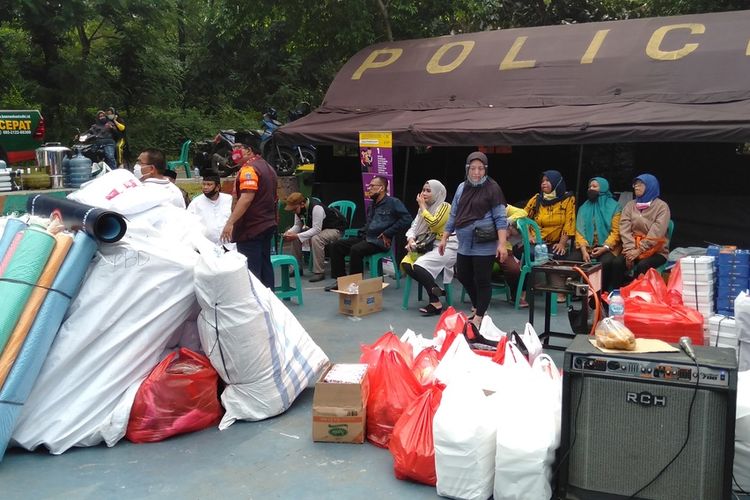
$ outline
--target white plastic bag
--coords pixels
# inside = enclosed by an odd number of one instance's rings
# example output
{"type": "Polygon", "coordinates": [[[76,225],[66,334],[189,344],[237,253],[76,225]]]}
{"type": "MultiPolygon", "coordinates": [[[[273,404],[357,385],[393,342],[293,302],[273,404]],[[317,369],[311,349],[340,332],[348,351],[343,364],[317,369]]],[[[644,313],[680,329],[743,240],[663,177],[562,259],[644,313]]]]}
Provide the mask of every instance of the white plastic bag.
{"type": "Polygon", "coordinates": [[[480,335],[486,339],[491,340],[497,342],[503,337],[507,336],[507,333],[502,330],[495,325],[492,319],[489,314],[485,314],[482,319],[479,331],[480,335]]]}
{"type": "Polygon", "coordinates": [[[735,443],[734,468],[734,477],[741,488],[745,491],[750,491],[750,370],[738,373],[736,408],[735,443]]]}
{"type": "Polygon", "coordinates": [[[537,333],[534,328],[530,323],[526,323],[523,333],[519,335],[528,351],[528,360],[529,364],[533,364],[535,359],[543,352],[543,347],[537,333]]]}
{"type": "Polygon", "coordinates": [[[195,285],[197,297],[202,310],[198,322],[201,343],[204,351],[221,378],[228,384],[220,398],[226,412],[218,428],[224,430],[238,419],[259,420],[275,416],[287,410],[302,391],[315,382],[328,361],[327,356],[315,343],[287,307],[247,269],[246,257],[236,252],[217,254],[208,249],[201,249],[201,258],[195,269],[195,285]]]}
{"type": "Polygon", "coordinates": [[[429,348],[437,348],[434,339],[430,339],[426,338],[420,334],[416,334],[413,330],[407,329],[401,337],[400,340],[403,342],[412,345],[414,358],[423,350],[429,348]]]}
{"type": "Polygon", "coordinates": [[[560,445],[561,381],[559,373],[549,355],[541,354],[536,359],[530,370],[526,370],[525,376],[515,376],[512,383],[504,384],[502,388],[491,397],[495,410],[497,424],[494,491],[494,499],[499,500],[546,499],[551,497],[552,491],[550,484],[552,464],[555,450],[560,445]]]}
{"type": "Polygon", "coordinates": [[[739,358],[739,371],[743,371],[750,370],[750,295],[746,290],[737,296],[734,303],[735,311],[735,322],[737,329],[739,344],[739,350],[738,354],[739,358]]]}
{"type": "Polygon", "coordinates": [[[69,194],[67,198],[82,203],[118,212],[124,215],[129,215],[142,212],[168,202],[170,198],[169,193],[165,190],[147,189],[128,169],[116,169],[98,177],[84,184],[80,189],[69,194]]]}
{"type": "Polygon", "coordinates": [[[483,390],[472,380],[464,377],[456,379],[444,389],[440,405],[433,419],[433,434],[435,449],[435,464],[437,479],[437,491],[439,495],[453,498],[485,500],[492,495],[495,454],[495,433],[496,427],[491,405],[483,390]]]}

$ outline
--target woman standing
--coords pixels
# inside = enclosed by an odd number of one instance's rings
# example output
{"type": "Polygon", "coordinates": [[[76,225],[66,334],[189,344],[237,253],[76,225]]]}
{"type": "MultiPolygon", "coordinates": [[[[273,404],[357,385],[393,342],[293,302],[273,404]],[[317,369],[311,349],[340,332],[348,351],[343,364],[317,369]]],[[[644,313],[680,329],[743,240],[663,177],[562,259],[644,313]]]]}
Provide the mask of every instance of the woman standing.
{"type": "Polygon", "coordinates": [[[449,237],[455,232],[458,239],[458,248],[456,266],[457,277],[468,293],[472,304],[472,312],[469,318],[477,334],[491,297],[491,270],[496,256],[502,264],[507,259],[506,236],[507,221],[506,216],[506,201],[500,186],[487,175],[488,160],[484,153],[477,151],[468,155],[466,163],[466,180],[459,185],[453,200],[449,219],[445,226],[438,249],[441,256],[445,254],[449,237]]]}
{"type": "Polygon", "coordinates": [[[620,230],[623,246],[623,256],[627,269],[632,269],[634,278],[645,272],[650,268],[657,268],[666,262],[668,254],[667,232],[671,214],[667,203],[660,199],[660,190],[659,183],[656,177],[650,174],[641,174],[634,179],[633,186],[635,199],[627,203],[623,209],[620,224],[620,230]]]}
{"type": "Polygon", "coordinates": [[[417,239],[432,235],[436,238],[441,236],[451,210],[451,205],[445,201],[446,195],[446,188],[440,181],[432,179],[425,183],[421,192],[417,195],[416,200],[419,206],[419,211],[406,235],[407,241],[406,248],[409,253],[404,258],[401,263],[404,272],[411,277],[427,290],[430,304],[418,310],[424,315],[438,315],[442,313],[442,304],[439,297],[445,293],[434,281],[442,271],[444,283],[450,283],[453,278],[453,270],[456,260],[458,242],[455,236],[449,238],[444,254],[440,254],[436,246],[426,251],[417,247],[417,239]]]}
{"type": "Polygon", "coordinates": [[[607,180],[601,177],[590,178],[587,193],[587,200],[580,206],[576,219],[576,250],[573,260],[581,260],[588,263],[593,258],[598,260],[602,265],[603,290],[610,291],[620,287],[624,279],[625,267],[617,257],[621,252],[620,227],[621,209],[609,189],[609,184],[607,180]]]}

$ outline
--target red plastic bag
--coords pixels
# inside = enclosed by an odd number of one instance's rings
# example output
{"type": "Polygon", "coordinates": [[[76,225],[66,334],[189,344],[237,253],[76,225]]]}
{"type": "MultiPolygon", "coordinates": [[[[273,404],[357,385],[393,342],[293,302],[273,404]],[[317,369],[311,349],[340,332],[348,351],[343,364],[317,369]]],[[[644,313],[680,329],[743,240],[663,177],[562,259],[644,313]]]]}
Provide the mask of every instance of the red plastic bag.
{"type": "Polygon", "coordinates": [[[434,380],[434,372],[439,362],[439,356],[437,351],[433,348],[429,348],[421,351],[417,356],[413,363],[412,370],[417,380],[421,385],[426,386],[430,385],[434,380]]]}
{"type": "Polygon", "coordinates": [[[185,348],[180,348],[178,352],[171,353],[155,367],[139,388],[131,410],[126,436],[131,441],[137,443],[156,442],[178,434],[193,432],[217,424],[221,419],[223,411],[218,398],[218,375],[206,356],[194,352],[185,348]]]}
{"type": "Polygon", "coordinates": [[[697,311],[684,306],[680,298],[669,292],[666,285],[656,269],[649,269],[647,273],[634,281],[629,285],[620,290],[625,302],[624,324],[633,332],[636,337],[643,337],[660,339],[668,342],[677,343],[682,336],[689,336],[693,343],[699,345],[704,345],[703,322],[703,316],[697,311]]]}
{"type": "Polygon", "coordinates": [[[374,444],[383,448],[387,448],[395,424],[403,412],[424,390],[412,372],[410,367],[398,351],[374,350],[378,358],[368,365],[368,375],[370,382],[370,396],[367,406],[367,439],[374,444]]]}
{"type": "Polygon", "coordinates": [[[360,363],[364,363],[373,366],[379,358],[379,351],[387,351],[385,352],[395,351],[399,353],[410,367],[413,363],[413,348],[410,343],[402,342],[393,332],[388,331],[371,345],[360,345],[362,353],[360,359],[360,363]]]}
{"type": "Polygon", "coordinates": [[[406,409],[395,425],[389,447],[390,451],[394,458],[394,472],[397,479],[409,479],[429,485],[436,485],[435,454],[433,435],[433,419],[441,400],[444,385],[437,383],[432,385],[406,409]]]}
{"type": "Polygon", "coordinates": [[[441,360],[457,336],[462,335],[465,330],[468,319],[466,315],[462,312],[458,312],[450,305],[442,314],[439,319],[434,332],[434,337],[437,337],[440,330],[445,330],[445,337],[439,353],[438,358],[441,360]]]}

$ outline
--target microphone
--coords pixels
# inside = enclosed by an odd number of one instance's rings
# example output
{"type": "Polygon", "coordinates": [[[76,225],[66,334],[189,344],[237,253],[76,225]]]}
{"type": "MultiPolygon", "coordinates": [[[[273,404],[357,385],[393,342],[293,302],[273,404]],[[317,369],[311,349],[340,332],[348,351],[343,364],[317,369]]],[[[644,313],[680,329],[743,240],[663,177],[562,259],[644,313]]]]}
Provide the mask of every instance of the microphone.
{"type": "Polygon", "coordinates": [[[684,351],[686,355],[690,357],[693,361],[697,362],[696,357],[694,351],[692,347],[692,343],[690,338],[686,336],[680,337],[679,344],[680,348],[684,351]]]}

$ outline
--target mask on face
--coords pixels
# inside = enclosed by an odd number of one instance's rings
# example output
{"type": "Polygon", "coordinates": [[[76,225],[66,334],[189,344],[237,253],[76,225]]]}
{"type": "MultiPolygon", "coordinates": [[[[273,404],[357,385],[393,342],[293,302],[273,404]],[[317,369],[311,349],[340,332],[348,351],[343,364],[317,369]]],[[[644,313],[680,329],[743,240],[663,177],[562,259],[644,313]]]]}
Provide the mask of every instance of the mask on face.
{"type": "Polygon", "coordinates": [[[108,118],[106,119],[113,120],[115,116],[112,114],[110,114],[106,116],[108,118]]]}
{"type": "Polygon", "coordinates": [[[133,174],[137,179],[140,179],[142,176],[142,168],[140,164],[136,163],[134,167],[133,174]]]}
{"type": "Polygon", "coordinates": [[[377,192],[372,193],[369,195],[370,199],[374,201],[378,199],[380,193],[379,189],[377,192]]]}
{"type": "Polygon", "coordinates": [[[587,192],[588,201],[595,202],[598,200],[599,196],[599,191],[592,189],[588,189],[587,192]]]}
{"type": "Polygon", "coordinates": [[[235,164],[241,161],[243,157],[243,150],[238,148],[233,150],[232,151],[231,157],[233,161],[235,164]]]}
{"type": "Polygon", "coordinates": [[[99,119],[98,117],[98,121],[101,125],[102,124],[106,123],[106,117],[100,117],[99,119]]]}

